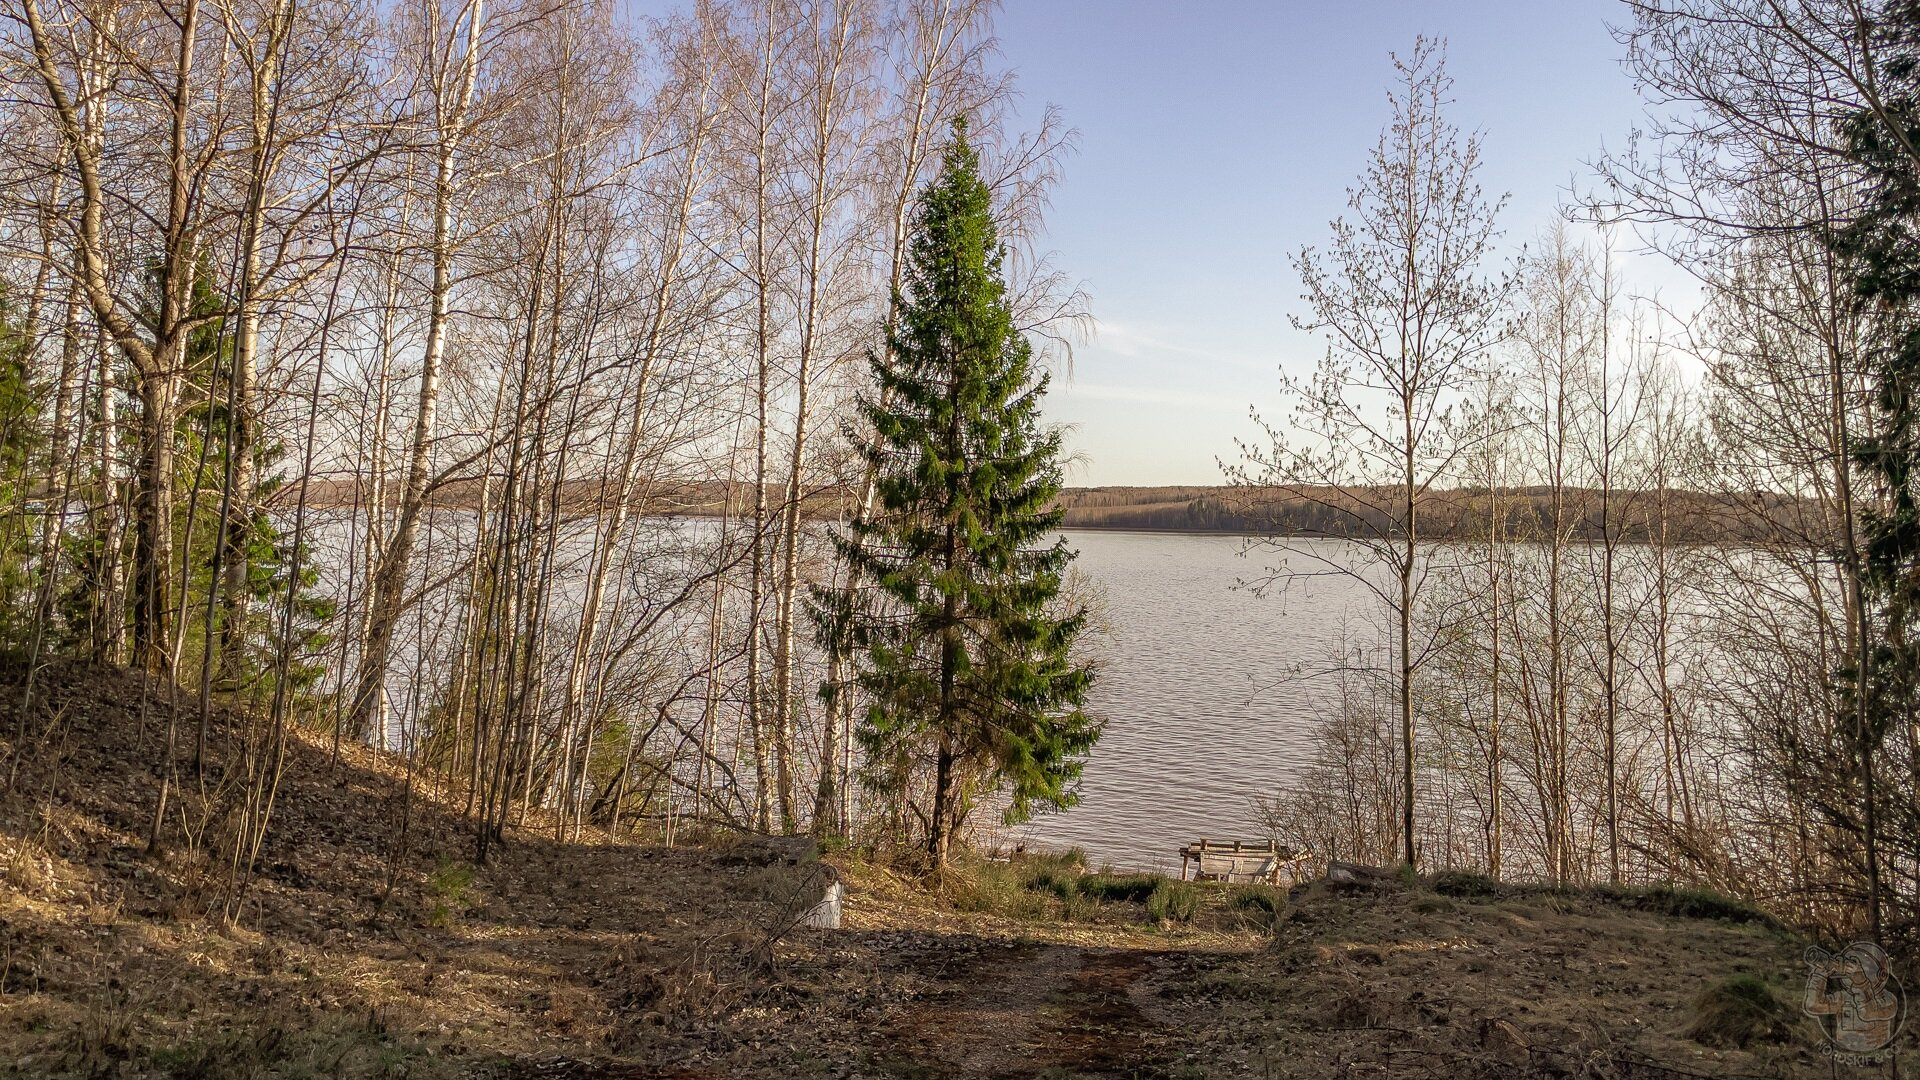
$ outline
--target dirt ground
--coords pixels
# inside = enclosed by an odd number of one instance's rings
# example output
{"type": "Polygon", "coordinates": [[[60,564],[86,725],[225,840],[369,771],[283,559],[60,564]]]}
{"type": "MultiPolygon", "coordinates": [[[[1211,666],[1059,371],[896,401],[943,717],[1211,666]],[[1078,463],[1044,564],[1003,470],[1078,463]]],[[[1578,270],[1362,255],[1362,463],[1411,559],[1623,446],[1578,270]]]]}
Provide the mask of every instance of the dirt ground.
{"type": "MultiPolygon", "coordinates": [[[[1211,890],[1191,923],[1155,926],[1140,904],[1116,902],[1042,919],[961,910],[911,879],[829,855],[850,890],[844,927],[830,932],[794,927],[830,871],[788,842],[711,838],[697,847],[554,840],[542,829],[518,829],[485,868],[472,868],[458,807],[425,790],[406,800],[401,762],[304,736],[293,748],[273,828],[237,923],[219,916],[225,876],[191,839],[206,802],[189,782],[165,853],[144,854],[167,696],[128,674],[75,668],[54,671],[28,724],[34,748],[16,756],[18,685],[0,676],[0,757],[13,779],[0,804],[0,1077],[640,1077],[1051,1077],[1887,1076],[1892,1063],[1836,1067],[1811,1020],[1798,1014],[1803,941],[1764,922],[1665,915],[1613,897],[1384,881],[1360,888],[1303,888],[1277,916],[1251,920],[1211,890]],[[1739,972],[1763,979],[1784,1017],[1779,1029],[1742,1049],[1709,1047],[1688,1037],[1700,993],[1739,972]]],[[[220,788],[216,734],[208,790],[220,788]]]]}

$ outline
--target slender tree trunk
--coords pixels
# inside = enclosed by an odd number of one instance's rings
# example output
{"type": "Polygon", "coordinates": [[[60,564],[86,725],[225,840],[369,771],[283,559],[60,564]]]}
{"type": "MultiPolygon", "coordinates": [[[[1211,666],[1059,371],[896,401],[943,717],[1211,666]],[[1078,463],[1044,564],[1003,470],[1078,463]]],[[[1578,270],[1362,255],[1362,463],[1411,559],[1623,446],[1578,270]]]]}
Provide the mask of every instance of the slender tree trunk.
{"type": "Polygon", "coordinates": [[[437,94],[430,252],[432,265],[428,322],[415,415],[402,496],[392,537],[373,575],[370,615],[350,721],[359,738],[366,739],[383,730],[384,716],[379,710],[395,627],[406,602],[412,555],[430,481],[432,448],[440,389],[441,370],[449,328],[453,282],[453,219],[459,151],[465,136],[479,70],[481,42],[485,31],[486,0],[471,0],[465,10],[466,35],[452,102],[437,94]]]}
{"type": "Polygon", "coordinates": [[[1402,810],[1401,832],[1403,861],[1410,867],[1418,866],[1415,836],[1415,764],[1414,671],[1412,623],[1417,550],[1417,494],[1414,452],[1413,401],[1403,397],[1405,424],[1403,508],[1405,526],[1404,545],[1399,568],[1399,699],[1402,757],[1402,810]]]}
{"type": "Polygon", "coordinates": [[[773,781],[762,687],[761,624],[767,576],[766,571],[768,452],[773,346],[770,303],[773,286],[768,232],[771,227],[771,131],[775,38],[774,5],[768,4],[760,74],[755,154],[753,287],[755,310],[755,461],[747,628],[747,711],[753,738],[756,777],[755,826],[763,833],[773,832],[773,781]]]}

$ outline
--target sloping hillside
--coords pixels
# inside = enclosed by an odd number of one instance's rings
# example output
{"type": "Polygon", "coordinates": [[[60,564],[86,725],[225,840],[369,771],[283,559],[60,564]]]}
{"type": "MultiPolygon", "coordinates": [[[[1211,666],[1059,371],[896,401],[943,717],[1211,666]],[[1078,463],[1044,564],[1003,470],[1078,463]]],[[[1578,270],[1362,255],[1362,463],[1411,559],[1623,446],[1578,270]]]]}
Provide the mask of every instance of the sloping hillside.
{"type": "Polygon", "coordinates": [[[151,768],[168,703],[163,689],[125,673],[62,666],[45,673],[26,731],[40,735],[21,754],[18,673],[0,682],[0,754],[14,778],[0,811],[0,1076],[759,1077],[1829,1075],[1815,1028],[1795,1011],[1801,942],[1736,907],[1679,903],[1663,894],[1571,894],[1492,888],[1469,879],[1302,889],[1293,899],[1210,887],[1191,894],[1120,875],[1083,875],[1056,862],[979,864],[938,890],[832,855],[851,887],[846,927],[836,932],[793,928],[827,873],[802,844],[715,837],[696,847],[554,841],[530,821],[486,867],[472,868],[456,805],[426,791],[405,802],[404,762],[303,736],[292,747],[273,829],[237,926],[220,919],[219,814],[202,834],[199,819],[218,806],[226,714],[213,726],[204,799],[191,775],[161,855],[143,853],[156,790],[151,768]],[[1687,1036],[1701,993],[1744,971],[1760,977],[1779,1010],[1745,1049],[1708,1047],[1687,1036]]]}

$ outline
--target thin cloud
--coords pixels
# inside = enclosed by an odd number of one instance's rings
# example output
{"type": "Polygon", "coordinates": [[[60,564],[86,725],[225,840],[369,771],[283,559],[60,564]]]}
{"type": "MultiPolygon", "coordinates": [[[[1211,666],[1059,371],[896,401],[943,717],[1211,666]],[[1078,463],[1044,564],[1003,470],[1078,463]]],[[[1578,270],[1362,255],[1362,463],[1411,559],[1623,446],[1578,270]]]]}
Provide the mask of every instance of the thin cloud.
{"type": "Polygon", "coordinates": [[[1060,397],[1065,400],[1093,400],[1147,404],[1213,411],[1236,417],[1245,414],[1248,403],[1221,395],[1213,395],[1165,387],[1113,384],[1082,383],[1060,390],[1060,397]]]}
{"type": "Polygon", "coordinates": [[[1210,364],[1225,364],[1239,367],[1272,370],[1276,361],[1270,357],[1259,357],[1230,350],[1183,343],[1178,328],[1104,320],[1098,320],[1089,347],[1126,358],[1166,362],[1181,367],[1190,367],[1194,361],[1210,364]]]}

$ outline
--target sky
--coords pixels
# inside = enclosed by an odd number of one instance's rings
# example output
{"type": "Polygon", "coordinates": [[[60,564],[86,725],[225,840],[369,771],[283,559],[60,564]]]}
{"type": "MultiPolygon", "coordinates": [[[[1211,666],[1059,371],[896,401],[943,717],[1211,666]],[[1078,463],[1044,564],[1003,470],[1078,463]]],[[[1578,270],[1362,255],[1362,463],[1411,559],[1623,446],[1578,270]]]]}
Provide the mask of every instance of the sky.
{"type": "MultiPolygon", "coordinates": [[[[1255,436],[1249,406],[1280,420],[1279,371],[1308,372],[1325,350],[1319,339],[1291,328],[1288,316],[1305,312],[1289,255],[1324,241],[1389,113],[1390,53],[1408,54],[1418,33],[1445,38],[1456,92],[1451,121],[1484,132],[1482,187],[1512,196],[1499,220],[1508,252],[1540,234],[1603,148],[1621,147],[1643,111],[1607,25],[1628,17],[1621,0],[1179,0],[1008,0],[996,27],[1007,65],[1018,73],[1027,115],[1056,104],[1082,137],[1054,199],[1047,240],[1058,266],[1081,280],[1091,295],[1097,328],[1049,393],[1048,416],[1069,427],[1070,486],[1221,484],[1220,460],[1237,460],[1235,438],[1255,436]]],[[[1685,278],[1648,256],[1627,259],[1627,286],[1670,302],[1685,278]]]]}

